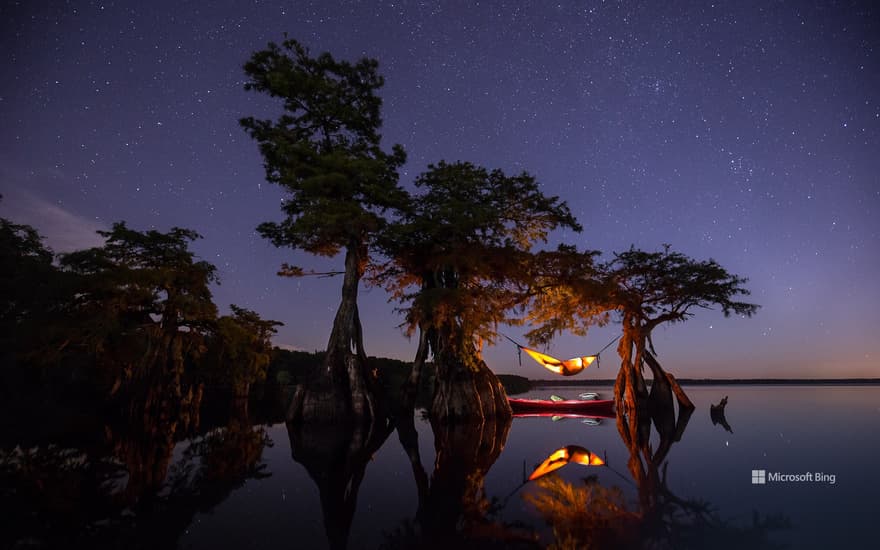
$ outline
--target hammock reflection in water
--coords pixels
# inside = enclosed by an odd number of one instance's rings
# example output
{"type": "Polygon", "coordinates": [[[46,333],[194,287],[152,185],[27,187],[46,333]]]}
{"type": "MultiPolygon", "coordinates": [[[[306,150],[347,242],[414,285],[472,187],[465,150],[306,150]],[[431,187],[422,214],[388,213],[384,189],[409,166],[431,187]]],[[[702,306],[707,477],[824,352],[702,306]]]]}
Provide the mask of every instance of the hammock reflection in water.
{"type": "Polygon", "coordinates": [[[568,464],[573,463],[589,466],[601,466],[605,465],[604,460],[594,453],[578,445],[568,445],[555,451],[540,465],[536,468],[528,478],[529,481],[535,480],[568,464]]]}

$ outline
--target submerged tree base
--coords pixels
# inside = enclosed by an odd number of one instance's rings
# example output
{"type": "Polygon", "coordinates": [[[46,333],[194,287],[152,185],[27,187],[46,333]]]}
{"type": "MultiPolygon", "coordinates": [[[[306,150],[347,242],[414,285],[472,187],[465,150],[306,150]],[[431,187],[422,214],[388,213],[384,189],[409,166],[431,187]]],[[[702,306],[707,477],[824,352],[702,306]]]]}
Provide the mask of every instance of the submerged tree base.
{"type": "Polygon", "coordinates": [[[329,356],[321,372],[306,384],[297,386],[291,397],[286,416],[286,421],[294,423],[336,423],[363,424],[384,416],[383,410],[375,395],[375,384],[364,375],[367,369],[364,363],[358,355],[348,353],[331,365],[329,356]]]}
{"type": "Polygon", "coordinates": [[[477,360],[476,369],[470,368],[457,358],[453,358],[437,363],[438,373],[431,411],[432,420],[444,423],[456,423],[481,422],[494,419],[503,421],[512,417],[512,412],[503,385],[482,360],[477,360]]]}

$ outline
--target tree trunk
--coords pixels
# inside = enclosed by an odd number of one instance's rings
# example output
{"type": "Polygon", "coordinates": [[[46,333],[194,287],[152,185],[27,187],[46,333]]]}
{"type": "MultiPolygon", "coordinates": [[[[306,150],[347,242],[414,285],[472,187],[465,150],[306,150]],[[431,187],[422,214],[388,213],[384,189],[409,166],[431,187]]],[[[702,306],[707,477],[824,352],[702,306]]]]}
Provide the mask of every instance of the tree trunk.
{"type": "Polygon", "coordinates": [[[401,389],[402,395],[402,404],[404,412],[410,416],[412,416],[421,381],[421,377],[423,368],[428,355],[429,346],[428,341],[428,329],[424,328],[420,328],[418,349],[408,378],[401,389]]]}
{"type": "Polygon", "coordinates": [[[512,414],[505,390],[499,380],[479,356],[472,342],[467,338],[458,338],[459,345],[455,345],[450,337],[446,337],[440,343],[434,354],[436,378],[431,413],[432,421],[451,423],[466,422],[481,422],[491,419],[507,420],[512,414]]]}
{"type": "Polygon", "coordinates": [[[653,382],[651,396],[652,405],[662,407],[671,406],[673,393],[677,399],[680,407],[693,410],[694,406],[673,375],[665,371],[660,364],[652,354],[646,350],[644,355],[645,361],[652,370],[653,382]],[[655,398],[655,389],[657,393],[655,398]]]}
{"type": "Polygon", "coordinates": [[[618,429],[623,433],[628,433],[631,438],[631,443],[638,446],[649,440],[650,432],[650,419],[648,407],[648,391],[642,372],[642,362],[645,351],[646,337],[640,329],[639,321],[631,315],[625,315],[623,322],[623,334],[617,349],[621,359],[621,366],[615,384],[615,400],[618,413],[618,429]]]}
{"type": "Polygon", "coordinates": [[[675,411],[671,387],[667,379],[666,374],[659,363],[649,351],[644,350],[644,359],[652,371],[652,383],[648,403],[649,411],[657,429],[661,434],[673,431],[675,424],[675,411]]]}
{"type": "Polygon", "coordinates": [[[615,384],[614,392],[615,398],[615,404],[618,410],[624,412],[633,411],[640,407],[645,407],[648,395],[647,387],[642,372],[642,363],[645,350],[645,337],[640,330],[635,319],[625,316],[623,324],[623,333],[618,346],[618,352],[621,358],[621,366],[615,384]]]}
{"type": "Polygon", "coordinates": [[[363,271],[365,252],[361,244],[353,240],[346,249],[345,270],[342,291],[342,299],[335,318],[323,366],[309,382],[295,391],[288,413],[288,422],[318,422],[327,424],[342,422],[368,422],[382,415],[377,409],[378,404],[375,397],[377,373],[369,370],[363,344],[363,339],[357,303],[358,287],[363,271]]]}
{"type": "Polygon", "coordinates": [[[681,408],[693,411],[696,408],[678,383],[674,376],[670,373],[666,373],[666,377],[670,384],[672,389],[675,394],[681,408]]]}

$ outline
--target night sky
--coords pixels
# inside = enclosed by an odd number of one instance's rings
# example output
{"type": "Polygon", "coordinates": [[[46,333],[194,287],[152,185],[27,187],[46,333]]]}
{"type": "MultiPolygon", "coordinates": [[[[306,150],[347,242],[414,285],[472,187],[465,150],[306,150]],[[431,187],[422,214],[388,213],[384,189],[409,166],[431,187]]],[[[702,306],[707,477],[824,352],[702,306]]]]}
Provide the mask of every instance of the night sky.
{"type": "MultiPolygon", "coordinates": [[[[609,252],[634,245],[654,250],[664,243],[699,259],[714,258],[731,271],[749,277],[753,300],[764,307],[750,320],[701,311],[689,322],[655,331],[660,362],[677,376],[714,377],[792,376],[821,377],[880,376],[880,18],[871,3],[759,2],[473,2],[213,2],[5,2],[0,10],[0,216],[36,226],[58,252],[100,243],[93,231],[125,219],[134,228],[189,226],[205,236],[195,247],[201,257],[218,265],[223,284],[214,291],[217,304],[235,303],[285,323],[275,343],[311,350],[324,348],[339,298],[339,279],[281,279],[274,274],[282,261],[323,269],[342,264],[274,248],[254,232],[258,222],[280,219],[281,190],[266,182],[256,145],[237,124],[240,117],[277,115],[279,104],[244,89],[242,65],[251,53],[288,33],[317,52],[328,51],[341,58],[376,57],[384,77],[384,144],[402,143],[410,157],[401,179],[406,186],[431,162],[461,160],[536,175],[546,192],[566,199],[586,230],[581,234],[555,234],[553,239],[609,252]]],[[[380,289],[363,289],[360,299],[368,354],[412,359],[416,347],[395,328],[401,321],[380,289]]],[[[561,337],[550,350],[562,358],[594,352],[618,332],[610,325],[581,338],[561,337]]],[[[535,377],[551,375],[533,364],[518,365],[512,344],[500,344],[485,355],[493,370],[535,377]]],[[[613,378],[617,359],[609,349],[598,372],[591,368],[583,377],[613,378]]]]}

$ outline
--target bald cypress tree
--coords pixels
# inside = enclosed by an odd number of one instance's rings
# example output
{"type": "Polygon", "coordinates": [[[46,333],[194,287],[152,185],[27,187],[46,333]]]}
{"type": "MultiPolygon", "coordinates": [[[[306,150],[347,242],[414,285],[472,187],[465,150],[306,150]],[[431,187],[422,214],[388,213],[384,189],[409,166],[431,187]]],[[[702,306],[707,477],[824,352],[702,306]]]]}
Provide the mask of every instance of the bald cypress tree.
{"type": "Polygon", "coordinates": [[[556,264],[564,268],[543,275],[543,285],[533,300],[533,310],[529,317],[535,326],[528,336],[533,343],[547,343],[555,334],[565,331],[584,334],[589,326],[605,323],[612,316],[622,324],[622,334],[618,346],[621,363],[615,386],[615,399],[621,411],[633,413],[632,421],[637,422],[636,412],[648,404],[661,408],[672,407],[673,392],[684,407],[691,407],[690,401],[672,376],[661,365],[655,356],[651,337],[653,330],[662,324],[684,322],[693,316],[696,310],[718,308],[726,315],[752,316],[760,306],[739,299],[751,293],[745,288],[746,278],[730,273],[714,260],[699,261],[672,250],[667,244],[661,251],[648,252],[634,248],[615,254],[613,259],[600,264],[593,262],[594,253],[577,253],[573,251],[560,251],[555,260],[556,264]],[[645,363],[652,372],[653,384],[649,395],[643,373],[645,363]],[[580,261],[586,269],[573,269],[580,261]]]}
{"type": "MultiPolygon", "coordinates": [[[[362,59],[354,63],[334,59],[328,52],[313,57],[301,43],[289,38],[280,45],[270,42],[266,49],[254,53],[244,67],[248,79],[244,88],[281,100],[283,111],[274,121],[245,117],[239,122],[259,145],[268,181],[280,185],[288,194],[282,206],[284,218],[280,221],[262,223],[257,231],[278,247],[287,247],[330,258],[345,254],[341,301],[334,322],[323,367],[315,380],[298,390],[291,404],[288,418],[332,421],[339,418],[368,418],[376,415],[375,376],[367,367],[357,303],[358,286],[370,257],[370,248],[375,234],[385,225],[384,210],[397,207],[406,196],[398,184],[398,170],[406,158],[399,144],[386,153],[380,146],[381,100],[377,93],[384,83],[374,59],[362,59]]],[[[302,268],[284,265],[281,274],[302,275],[302,268]]]]}
{"type": "Polygon", "coordinates": [[[559,227],[581,230],[566,204],[557,197],[545,197],[534,177],[526,173],[512,176],[463,162],[449,164],[441,161],[416,178],[416,187],[423,192],[414,196],[400,221],[389,228],[382,241],[385,254],[391,259],[377,277],[401,304],[409,334],[419,333],[420,341],[413,372],[407,391],[410,403],[422,367],[430,353],[437,373],[431,416],[438,421],[474,420],[510,416],[510,410],[503,387],[481,357],[482,343],[496,339],[498,324],[511,320],[511,314],[528,301],[537,256],[531,252],[535,244],[546,240],[549,232],[559,227]]]}
{"type": "Polygon", "coordinates": [[[652,373],[651,404],[664,408],[671,407],[673,391],[682,405],[691,408],[690,402],[671,374],[667,373],[655,357],[651,335],[653,330],[662,324],[683,322],[692,317],[696,310],[717,307],[727,316],[733,314],[751,317],[760,306],[737,299],[751,293],[745,288],[746,278],[730,273],[714,260],[699,261],[671,249],[667,244],[661,251],[648,252],[633,248],[618,254],[603,267],[611,289],[610,300],[619,315],[623,330],[618,349],[622,362],[615,387],[616,400],[630,410],[635,410],[647,393],[646,385],[642,374],[643,365],[647,364],[652,373]]]}

